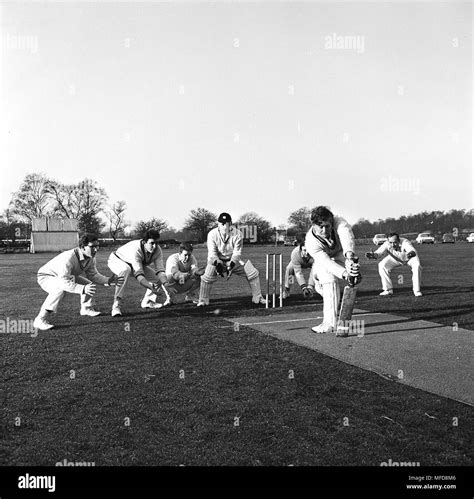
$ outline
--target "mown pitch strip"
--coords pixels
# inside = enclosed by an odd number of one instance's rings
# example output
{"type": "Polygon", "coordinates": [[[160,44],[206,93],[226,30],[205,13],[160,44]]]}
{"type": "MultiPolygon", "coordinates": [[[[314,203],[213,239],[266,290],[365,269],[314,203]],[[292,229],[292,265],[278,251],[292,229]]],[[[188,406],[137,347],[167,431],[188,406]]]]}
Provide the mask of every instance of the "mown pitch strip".
{"type": "Polygon", "coordinates": [[[306,347],[347,363],[376,373],[386,378],[474,406],[474,378],[473,359],[474,332],[463,328],[445,326],[424,320],[417,320],[389,314],[367,312],[362,310],[356,310],[349,325],[349,337],[343,338],[337,337],[333,334],[314,334],[310,328],[322,321],[322,311],[284,314],[276,316],[254,317],[240,317],[228,319],[236,327],[249,327],[282,340],[306,347]]]}

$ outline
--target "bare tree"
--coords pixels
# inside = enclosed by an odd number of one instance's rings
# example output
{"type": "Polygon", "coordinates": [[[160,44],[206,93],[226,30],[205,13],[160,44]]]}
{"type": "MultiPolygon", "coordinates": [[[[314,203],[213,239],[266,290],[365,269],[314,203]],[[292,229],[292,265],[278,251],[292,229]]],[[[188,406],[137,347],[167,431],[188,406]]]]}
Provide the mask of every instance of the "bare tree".
{"type": "Polygon", "coordinates": [[[64,184],[57,182],[51,182],[49,189],[54,199],[54,211],[56,215],[67,218],[74,218],[79,220],[79,229],[82,231],[96,233],[100,232],[105,225],[98,215],[103,211],[108,198],[106,191],[98,185],[96,181],[87,178],[77,184],[64,184]]]}
{"type": "Polygon", "coordinates": [[[10,203],[11,213],[31,222],[32,219],[50,215],[52,210],[51,201],[51,193],[50,188],[51,182],[43,173],[34,173],[32,174],[27,174],[25,178],[20,186],[19,190],[12,194],[12,198],[10,203]]]}
{"type": "Polygon", "coordinates": [[[308,207],[303,207],[299,209],[294,211],[290,214],[288,218],[288,222],[290,226],[289,229],[292,229],[293,232],[305,232],[310,229],[311,223],[311,211],[308,207]]]}
{"type": "Polygon", "coordinates": [[[206,242],[207,234],[211,228],[215,225],[217,220],[217,216],[208,210],[203,208],[198,208],[195,210],[191,210],[189,217],[185,221],[183,229],[190,232],[194,233],[200,242],[206,242]]]}
{"type": "Polygon", "coordinates": [[[257,242],[262,243],[268,242],[271,240],[274,230],[271,223],[256,213],[254,212],[248,212],[241,215],[237,221],[238,226],[239,225],[255,226],[256,228],[257,242]]]}
{"type": "Polygon", "coordinates": [[[147,221],[139,221],[135,226],[134,232],[139,238],[143,237],[146,231],[153,229],[157,230],[161,233],[167,231],[169,227],[168,221],[161,219],[157,218],[153,218],[147,221]]]}
{"type": "Polygon", "coordinates": [[[125,228],[129,225],[125,220],[126,202],[122,200],[123,201],[118,201],[112,205],[110,209],[107,212],[107,216],[109,223],[109,233],[115,242],[117,238],[120,234],[124,232],[125,228]]]}

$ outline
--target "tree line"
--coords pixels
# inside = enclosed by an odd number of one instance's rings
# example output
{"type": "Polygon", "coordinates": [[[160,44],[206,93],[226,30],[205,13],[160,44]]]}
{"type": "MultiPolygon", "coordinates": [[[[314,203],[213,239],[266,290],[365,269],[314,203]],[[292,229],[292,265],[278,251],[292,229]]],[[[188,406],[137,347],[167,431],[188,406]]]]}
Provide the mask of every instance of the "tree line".
{"type": "MultiPolygon", "coordinates": [[[[148,220],[138,221],[133,227],[126,219],[126,203],[123,199],[111,203],[105,190],[94,180],[87,178],[75,184],[61,183],[41,173],[33,173],[26,176],[17,191],[13,193],[8,207],[0,216],[0,239],[29,239],[32,219],[43,217],[74,218],[78,220],[80,231],[96,233],[114,240],[124,237],[126,228],[130,228],[132,237],[140,237],[150,228],[159,229],[163,239],[190,240],[197,242],[205,242],[208,232],[217,224],[217,214],[201,207],[191,210],[181,229],[175,229],[164,219],[154,217],[148,220]]],[[[474,210],[450,210],[449,212],[435,211],[373,221],[361,218],[352,226],[356,238],[370,238],[377,233],[397,232],[401,234],[429,231],[434,233],[449,232],[455,227],[468,230],[474,227],[474,210]]],[[[311,207],[302,207],[289,214],[286,225],[274,227],[272,223],[251,210],[243,214],[235,220],[235,224],[242,226],[256,226],[256,243],[267,243],[273,240],[276,229],[292,238],[298,233],[307,231],[311,225],[311,207]]]]}

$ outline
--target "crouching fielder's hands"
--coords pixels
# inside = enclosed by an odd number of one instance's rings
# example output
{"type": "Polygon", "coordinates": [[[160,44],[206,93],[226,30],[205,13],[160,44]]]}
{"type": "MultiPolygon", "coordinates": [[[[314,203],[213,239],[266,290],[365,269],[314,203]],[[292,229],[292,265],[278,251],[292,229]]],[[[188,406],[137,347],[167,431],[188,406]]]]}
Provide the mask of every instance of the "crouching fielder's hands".
{"type": "Polygon", "coordinates": [[[302,285],[301,288],[305,299],[311,298],[313,295],[313,289],[310,287],[306,285],[302,285]]]}
{"type": "Polygon", "coordinates": [[[90,296],[92,296],[95,294],[96,290],[96,285],[92,282],[84,286],[84,294],[86,294],[90,296]]]}
{"type": "Polygon", "coordinates": [[[110,286],[114,285],[115,286],[120,286],[122,285],[124,281],[124,277],[122,276],[120,277],[114,274],[108,279],[108,285],[110,286]]]}
{"type": "Polygon", "coordinates": [[[365,255],[367,259],[371,260],[375,260],[377,257],[373,250],[371,252],[367,252],[365,255]]]}

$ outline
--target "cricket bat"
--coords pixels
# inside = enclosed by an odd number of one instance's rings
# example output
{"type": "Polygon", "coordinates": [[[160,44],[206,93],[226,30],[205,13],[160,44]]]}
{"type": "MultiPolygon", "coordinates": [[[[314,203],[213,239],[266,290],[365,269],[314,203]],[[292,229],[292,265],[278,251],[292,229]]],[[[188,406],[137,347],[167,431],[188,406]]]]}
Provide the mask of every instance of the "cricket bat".
{"type": "MultiPolygon", "coordinates": [[[[336,336],[345,337],[349,336],[349,326],[353,311],[357,292],[357,288],[354,284],[349,281],[349,284],[345,286],[343,294],[342,301],[338,318],[337,323],[336,336]]],[[[354,257],[354,262],[357,263],[358,261],[358,257],[354,257]]]]}

